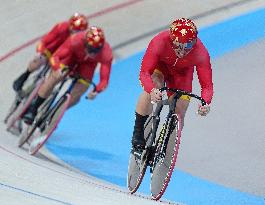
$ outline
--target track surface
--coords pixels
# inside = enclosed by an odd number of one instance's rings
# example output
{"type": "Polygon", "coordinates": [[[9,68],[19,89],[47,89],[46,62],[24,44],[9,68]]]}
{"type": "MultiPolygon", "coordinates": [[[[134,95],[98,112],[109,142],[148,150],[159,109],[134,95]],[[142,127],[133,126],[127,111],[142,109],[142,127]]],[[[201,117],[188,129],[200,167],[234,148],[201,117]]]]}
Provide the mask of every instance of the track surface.
{"type": "MultiPolygon", "coordinates": [[[[195,19],[203,36],[204,28],[224,20],[265,6],[265,1],[203,1],[203,5],[197,1],[154,1],[90,1],[29,1],[23,0],[10,2],[2,0],[0,11],[1,23],[0,46],[0,76],[2,84],[0,90],[1,116],[2,120],[14,95],[10,88],[12,81],[26,66],[27,62],[34,53],[35,41],[56,22],[65,19],[75,11],[81,11],[89,16],[91,24],[103,26],[110,43],[114,48],[116,59],[120,61],[113,68],[113,75],[109,89],[95,101],[88,104],[85,100],[69,112],[53,138],[49,142],[48,147],[56,156],[44,150],[36,157],[29,157],[25,150],[16,149],[16,138],[7,133],[3,124],[0,124],[1,135],[0,156],[1,171],[0,176],[0,204],[147,204],[166,203],[164,202],[154,202],[143,196],[129,196],[125,189],[101,180],[103,179],[123,186],[126,173],[126,157],[118,158],[128,154],[130,137],[133,120],[133,113],[136,97],[140,91],[139,84],[135,85],[136,79],[132,79],[132,84],[122,83],[123,77],[128,72],[133,74],[138,73],[141,53],[122,61],[129,56],[143,50],[154,34],[166,27],[171,20],[179,16],[187,16],[195,19]],[[127,95],[131,91],[130,101],[118,106],[118,111],[111,117],[106,115],[103,123],[98,108],[105,100],[113,105],[112,99],[123,94],[127,95]],[[87,111],[86,120],[79,125],[84,129],[77,129],[76,123],[72,123],[68,131],[69,121],[81,122],[78,113],[87,111]],[[95,179],[65,165],[65,162],[101,179],[95,179]],[[110,133],[108,137],[113,144],[97,137],[106,132],[110,133]],[[120,138],[110,131],[119,129],[124,136],[120,138]],[[117,119],[123,122],[122,126],[116,127],[117,119]],[[119,158],[123,166],[115,166],[119,158]],[[110,167],[109,176],[105,174],[110,167]],[[86,124],[93,125],[92,130],[86,124]],[[116,169],[116,176],[111,174],[116,169]],[[123,88],[116,93],[117,88],[123,88]],[[104,124],[106,129],[102,130],[104,124]]],[[[263,39],[252,37],[253,41],[231,48],[223,52],[215,51],[221,48],[218,41],[212,51],[215,86],[215,97],[211,114],[202,121],[194,115],[196,104],[192,104],[187,115],[179,161],[177,161],[177,170],[165,198],[187,204],[264,204],[265,188],[264,132],[262,115],[264,108],[261,90],[264,85],[264,61],[262,53],[265,44],[263,39]],[[227,199],[219,198],[220,191],[227,199]]],[[[147,193],[148,181],[145,181],[141,191],[147,193]]],[[[108,113],[109,108],[105,107],[104,113],[108,113]]],[[[264,27],[260,27],[261,32],[264,31],[264,27]]],[[[242,32],[246,30],[242,26],[242,32]]]]}

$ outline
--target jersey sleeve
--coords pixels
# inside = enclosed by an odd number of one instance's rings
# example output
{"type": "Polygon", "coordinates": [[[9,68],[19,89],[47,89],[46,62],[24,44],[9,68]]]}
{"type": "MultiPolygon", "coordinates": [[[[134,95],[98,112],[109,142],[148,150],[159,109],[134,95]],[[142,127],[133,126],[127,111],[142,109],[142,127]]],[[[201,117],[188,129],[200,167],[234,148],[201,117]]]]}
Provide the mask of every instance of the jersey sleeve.
{"type": "Polygon", "coordinates": [[[140,72],[139,76],[139,80],[141,85],[146,92],[150,93],[153,88],[155,88],[155,86],[152,80],[151,76],[153,73],[155,69],[158,62],[158,56],[156,46],[154,41],[152,40],[148,46],[147,50],[146,51],[142,60],[140,72]]]}
{"type": "Polygon", "coordinates": [[[96,85],[96,90],[97,92],[101,92],[107,88],[110,76],[111,69],[113,56],[112,55],[112,51],[110,47],[108,46],[106,50],[103,55],[104,60],[101,64],[100,69],[100,80],[97,86],[96,85]]]}
{"type": "Polygon", "coordinates": [[[201,85],[201,94],[202,98],[206,101],[207,104],[210,104],[212,100],[213,94],[213,89],[212,74],[212,70],[210,61],[210,57],[208,52],[205,48],[200,55],[201,59],[202,58],[199,64],[197,66],[196,64],[196,69],[200,85],[201,85]]]}

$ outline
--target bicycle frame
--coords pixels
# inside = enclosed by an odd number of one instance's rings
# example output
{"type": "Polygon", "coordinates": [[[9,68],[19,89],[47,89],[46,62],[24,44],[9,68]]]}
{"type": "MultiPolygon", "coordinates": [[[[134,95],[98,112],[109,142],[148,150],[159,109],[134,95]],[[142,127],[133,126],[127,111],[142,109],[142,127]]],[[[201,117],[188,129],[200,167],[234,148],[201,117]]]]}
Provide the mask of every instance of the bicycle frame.
{"type": "Polygon", "coordinates": [[[168,121],[170,116],[175,113],[175,109],[177,101],[182,95],[183,94],[176,94],[173,98],[172,102],[169,101],[169,99],[163,100],[157,103],[157,106],[154,112],[153,113],[152,131],[151,136],[151,141],[150,139],[148,144],[147,142],[147,148],[149,148],[153,145],[154,139],[155,141],[157,129],[160,121],[160,114],[164,105],[169,105],[169,112],[166,118],[167,122],[168,121]]]}
{"type": "MultiPolygon", "coordinates": [[[[54,102],[60,91],[67,80],[67,78],[65,78],[60,84],[58,88],[54,91],[53,91],[52,95],[53,95],[51,100],[47,103],[49,103],[46,109],[47,111],[50,110],[52,109],[50,108],[56,106],[59,102],[61,100],[58,100],[54,105],[54,102]]],[[[66,96],[65,95],[70,93],[72,90],[74,86],[78,80],[78,78],[74,78],[71,83],[67,90],[62,95],[62,96],[66,96]]],[[[40,123],[45,120],[46,120],[46,119],[50,114],[50,112],[45,112],[45,113],[41,118],[41,120],[37,120],[36,124],[37,123],[40,123]]],[[[54,114],[50,115],[53,116],[53,115],[54,114]]]]}
{"type": "MultiPolygon", "coordinates": [[[[38,120],[39,124],[40,123],[48,118],[49,114],[51,119],[56,111],[52,111],[55,112],[51,114],[49,111],[50,110],[54,110],[52,109],[50,108],[57,106],[57,105],[63,97],[67,96],[67,94],[70,94],[73,88],[80,78],[80,76],[74,76],[76,77],[71,77],[72,79],[72,81],[67,90],[63,93],[61,98],[54,104],[54,102],[59,93],[61,89],[65,83],[69,78],[67,78],[63,79],[63,80],[59,86],[53,94],[53,96],[47,107],[47,111],[49,112],[45,112],[44,116],[41,117],[41,120],[38,120]]],[[[95,85],[96,84],[91,81],[90,83],[93,85],[94,89],[95,91],[95,85]]]]}

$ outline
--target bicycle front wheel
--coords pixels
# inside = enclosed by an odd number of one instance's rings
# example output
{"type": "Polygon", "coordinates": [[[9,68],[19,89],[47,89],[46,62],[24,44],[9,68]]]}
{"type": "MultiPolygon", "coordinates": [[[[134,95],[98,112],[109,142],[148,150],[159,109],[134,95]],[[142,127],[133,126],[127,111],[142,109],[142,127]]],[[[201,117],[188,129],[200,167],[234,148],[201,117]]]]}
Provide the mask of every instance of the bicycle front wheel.
{"type": "Polygon", "coordinates": [[[67,96],[62,96],[59,100],[55,105],[55,106],[48,111],[49,112],[47,117],[42,123],[40,126],[41,131],[42,129],[41,135],[38,136],[34,138],[30,144],[29,150],[29,154],[31,155],[35,155],[38,151],[45,143],[52,134],[53,132],[57,127],[64,114],[68,107],[70,102],[71,97],[70,94],[65,95],[67,96]]]}
{"type": "Polygon", "coordinates": [[[182,124],[180,116],[174,114],[169,121],[168,125],[164,128],[167,130],[161,130],[161,132],[166,131],[163,141],[158,143],[159,148],[156,151],[153,164],[153,170],[151,178],[151,194],[153,199],[156,200],[160,199],[164,193],[167,187],[174,169],[178,153],[180,143],[181,133],[181,124],[182,124]]]}
{"type": "MultiPolygon", "coordinates": [[[[139,187],[145,174],[147,166],[147,163],[148,157],[145,149],[141,157],[136,156],[132,153],[130,153],[129,164],[128,169],[127,182],[127,186],[130,192],[131,193],[135,193],[139,187]]],[[[152,116],[150,115],[147,120],[144,127],[144,136],[146,141],[148,141],[151,134],[152,126],[152,116]]]]}
{"type": "Polygon", "coordinates": [[[23,121],[23,124],[26,126],[23,126],[24,128],[21,134],[17,144],[18,147],[22,147],[26,142],[28,142],[29,139],[33,137],[32,136],[40,135],[40,130],[38,128],[38,124],[40,124],[40,121],[36,121],[38,122],[31,124],[33,125],[26,125],[23,121]]]}

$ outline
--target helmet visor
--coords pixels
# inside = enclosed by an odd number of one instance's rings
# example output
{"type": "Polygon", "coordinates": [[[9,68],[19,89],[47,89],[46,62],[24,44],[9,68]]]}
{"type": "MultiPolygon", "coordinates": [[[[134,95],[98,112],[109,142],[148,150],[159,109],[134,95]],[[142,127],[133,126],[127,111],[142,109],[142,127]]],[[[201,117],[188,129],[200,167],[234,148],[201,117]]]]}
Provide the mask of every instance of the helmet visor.
{"type": "Polygon", "coordinates": [[[98,47],[96,48],[90,45],[86,44],[87,52],[91,54],[97,54],[102,48],[103,47],[98,47]]]}

